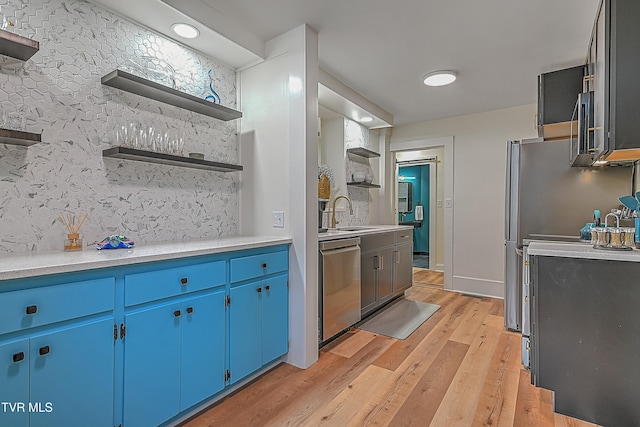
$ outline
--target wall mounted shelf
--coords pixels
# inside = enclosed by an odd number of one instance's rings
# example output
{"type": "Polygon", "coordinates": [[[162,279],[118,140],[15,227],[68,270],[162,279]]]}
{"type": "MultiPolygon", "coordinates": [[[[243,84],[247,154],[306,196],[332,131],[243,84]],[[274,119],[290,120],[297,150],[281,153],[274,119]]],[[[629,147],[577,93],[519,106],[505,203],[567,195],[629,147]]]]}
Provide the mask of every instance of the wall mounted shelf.
{"type": "Polygon", "coordinates": [[[242,117],[242,113],[233,109],[216,104],[197,97],[154,82],[118,69],[117,69],[100,78],[102,84],[154,100],[221,120],[226,121],[237,119],[242,117]]]}
{"type": "Polygon", "coordinates": [[[243,166],[239,165],[203,160],[193,158],[135,149],[126,147],[118,146],[103,150],[103,157],[107,157],[168,165],[207,170],[211,171],[226,172],[243,171],[243,166]]]}
{"type": "MultiPolygon", "coordinates": [[[[32,57],[39,49],[39,42],[33,40],[5,30],[0,30],[0,54],[19,61],[26,61],[32,57]]],[[[3,61],[3,65],[10,63],[7,61],[3,61]]]]}
{"type": "Polygon", "coordinates": [[[380,157],[380,154],[371,150],[367,149],[363,147],[357,147],[355,148],[350,148],[346,150],[347,152],[358,156],[367,158],[380,157]]]}
{"type": "Polygon", "coordinates": [[[377,184],[368,183],[364,182],[347,182],[347,185],[349,186],[365,188],[371,189],[369,188],[381,188],[381,186],[377,184]]]}
{"type": "Polygon", "coordinates": [[[0,143],[6,144],[10,144],[24,146],[30,146],[35,144],[41,142],[41,134],[37,134],[33,133],[16,130],[12,130],[0,128],[0,143]]]}

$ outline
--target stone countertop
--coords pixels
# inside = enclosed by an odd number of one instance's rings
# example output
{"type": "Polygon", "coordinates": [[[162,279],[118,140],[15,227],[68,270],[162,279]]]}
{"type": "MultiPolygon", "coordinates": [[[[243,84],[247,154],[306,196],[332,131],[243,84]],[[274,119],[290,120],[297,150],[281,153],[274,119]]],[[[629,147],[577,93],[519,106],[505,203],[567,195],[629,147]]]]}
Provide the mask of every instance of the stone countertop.
{"type": "Polygon", "coordinates": [[[138,245],[131,249],[121,249],[99,250],[86,248],[81,251],[74,252],[54,251],[18,253],[0,256],[0,280],[6,280],[102,268],[156,261],[219,253],[292,243],[292,239],[276,237],[247,237],[237,236],[213,239],[167,242],[154,244],[138,245]]]}
{"type": "Polygon", "coordinates": [[[352,237],[356,237],[387,232],[391,231],[406,230],[410,231],[413,230],[413,226],[387,225],[368,225],[364,226],[353,226],[351,227],[347,226],[335,229],[330,229],[326,232],[318,234],[318,241],[324,241],[335,240],[352,237]]]}
{"type": "Polygon", "coordinates": [[[528,255],[550,256],[570,258],[577,258],[603,260],[640,262],[640,250],[627,250],[625,251],[594,249],[592,244],[588,243],[565,243],[543,242],[534,241],[529,244],[528,255]]]}

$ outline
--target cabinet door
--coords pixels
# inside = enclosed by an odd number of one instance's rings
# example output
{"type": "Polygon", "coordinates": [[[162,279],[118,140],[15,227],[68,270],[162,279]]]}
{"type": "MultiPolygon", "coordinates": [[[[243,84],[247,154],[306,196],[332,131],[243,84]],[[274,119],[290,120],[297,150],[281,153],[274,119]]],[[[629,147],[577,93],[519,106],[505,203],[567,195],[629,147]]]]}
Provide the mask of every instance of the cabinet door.
{"type": "Polygon", "coordinates": [[[396,295],[401,294],[412,285],[412,269],[413,247],[412,243],[407,245],[400,245],[396,247],[395,256],[395,276],[394,291],[396,295]]]}
{"type": "Polygon", "coordinates": [[[263,291],[261,295],[262,303],[262,364],[266,364],[288,352],[288,298],[287,275],[280,275],[269,279],[265,279],[262,283],[263,287],[263,291]]]}
{"type": "Polygon", "coordinates": [[[125,315],[126,328],[124,366],[124,425],[128,427],[149,426],[157,426],[178,413],[180,408],[180,328],[182,311],[181,302],[172,302],[138,311],[125,315]]]}
{"type": "Polygon", "coordinates": [[[221,289],[215,293],[188,299],[183,302],[182,335],[181,390],[181,410],[184,410],[224,389],[225,355],[225,290],[221,289]]]}
{"type": "Polygon", "coordinates": [[[29,414],[21,409],[18,405],[23,404],[28,406],[29,398],[29,342],[27,338],[22,340],[14,341],[0,345],[0,394],[2,402],[7,402],[12,406],[6,406],[0,410],[0,425],[5,426],[28,426],[29,414]]]}
{"type": "Polygon", "coordinates": [[[378,288],[378,303],[380,304],[385,302],[394,296],[394,289],[393,285],[394,277],[394,251],[393,246],[389,248],[383,249],[379,252],[381,257],[380,267],[377,272],[378,288]]]}
{"type": "Polygon", "coordinates": [[[114,346],[113,331],[114,319],[110,318],[79,325],[33,337],[30,341],[30,393],[28,402],[33,406],[30,410],[30,427],[69,426],[97,426],[112,427],[114,423],[114,346]]]}
{"type": "Polygon", "coordinates": [[[230,288],[231,303],[230,308],[230,333],[229,337],[230,353],[229,367],[231,372],[231,378],[230,383],[234,383],[258,369],[262,366],[261,347],[261,308],[260,293],[262,293],[262,282],[250,282],[250,283],[230,288]]]}
{"type": "Polygon", "coordinates": [[[377,269],[379,258],[377,252],[363,252],[361,255],[361,310],[362,316],[372,311],[375,307],[377,303],[376,284],[377,269]]]}
{"type": "Polygon", "coordinates": [[[594,74],[594,136],[596,151],[599,152],[608,149],[608,142],[607,133],[609,129],[604,128],[608,125],[608,103],[606,99],[605,86],[605,72],[606,62],[605,39],[605,18],[606,2],[602,2],[599,13],[596,19],[595,30],[595,40],[591,43],[595,43],[594,74]]]}

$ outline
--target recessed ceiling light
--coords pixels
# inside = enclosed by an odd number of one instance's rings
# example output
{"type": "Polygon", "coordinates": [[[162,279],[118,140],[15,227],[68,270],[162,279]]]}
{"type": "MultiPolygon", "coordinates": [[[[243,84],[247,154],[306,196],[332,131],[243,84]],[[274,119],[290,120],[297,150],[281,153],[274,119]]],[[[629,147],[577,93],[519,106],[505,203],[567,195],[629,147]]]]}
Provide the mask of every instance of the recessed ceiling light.
{"type": "Polygon", "coordinates": [[[365,116],[360,119],[360,122],[364,123],[368,123],[373,121],[373,118],[368,116],[365,116]]]}
{"type": "Polygon", "coordinates": [[[455,72],[451,71],[437,71],[428,74],[424,76],[423,81],[425,85],[432,86],[442,86],[447,85],[455,81],[457,77],[455,72]]]}
{"type": "Polygon", "coordinates": [[[185,38],[194,38],[198,36],[200,32],[196,28],[191,25],[183,23],[174,23],[171,28],[178,35],[185,38]]]}

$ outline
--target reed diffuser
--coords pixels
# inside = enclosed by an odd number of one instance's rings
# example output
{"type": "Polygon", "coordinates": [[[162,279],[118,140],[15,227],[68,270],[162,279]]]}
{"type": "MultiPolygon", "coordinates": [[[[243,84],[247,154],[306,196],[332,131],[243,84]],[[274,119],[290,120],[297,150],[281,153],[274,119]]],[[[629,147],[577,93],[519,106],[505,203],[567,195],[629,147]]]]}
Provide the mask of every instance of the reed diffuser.
{"type": "Polygon", "coordinates": [[[89,214],[86,214],[77,222],[74,214],[67,213],[66,215],[60,214],[60,218],[63,223],[67,229],[68,233],[64,245],[64,251],[73,251],[82,250],[82,240],[80,236],[79,231],[84,222],[87,218],[89,214]]]}

